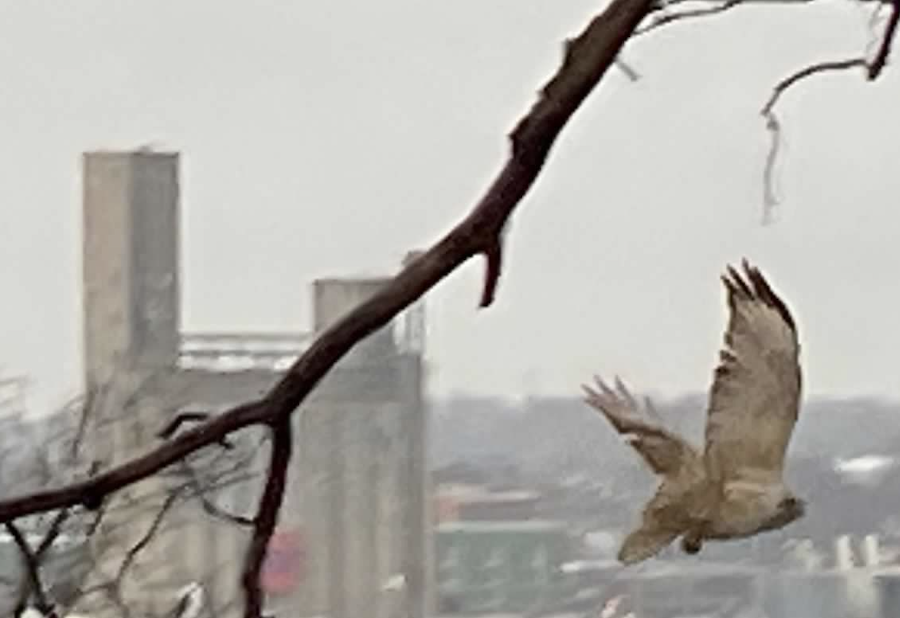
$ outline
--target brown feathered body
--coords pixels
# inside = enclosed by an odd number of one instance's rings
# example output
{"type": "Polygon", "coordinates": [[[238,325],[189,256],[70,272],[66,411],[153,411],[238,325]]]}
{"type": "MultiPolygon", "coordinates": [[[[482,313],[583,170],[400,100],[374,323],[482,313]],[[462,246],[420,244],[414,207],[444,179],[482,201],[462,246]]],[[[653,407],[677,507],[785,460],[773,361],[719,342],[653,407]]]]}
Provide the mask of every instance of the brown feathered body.
{"type": "Polygon", "coordinates": [[[643,510],[640,526],[626,538],[618,557],[626,565],[648,559],[681,535],[683,550],[696,554],[706,540],[738,539],[783,527],[804,515],[805,503],[783,484],[784,457],[798,415],[801,391],[801,376],[796,325],[786,305],[773,291],[761,273],[744,260],[743,275],[730,266],[723,280],[727,293],[730,316],[710,395],[704,445],[702,452],[663,426],[649,399],[640,404],[617,377],[612,388],[596,377],[596,387],[584,387],[587,403],[602,413],[661,479],[656,492],[643,510]]]}

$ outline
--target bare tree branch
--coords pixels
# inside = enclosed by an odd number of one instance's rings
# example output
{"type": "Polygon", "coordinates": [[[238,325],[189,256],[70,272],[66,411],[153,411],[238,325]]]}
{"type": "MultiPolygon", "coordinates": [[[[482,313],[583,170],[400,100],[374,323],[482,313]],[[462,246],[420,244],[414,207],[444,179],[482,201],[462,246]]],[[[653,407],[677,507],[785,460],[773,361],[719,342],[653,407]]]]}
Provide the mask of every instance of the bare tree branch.
{"type": "Polygon", "coordinates": [[[502,247],[501,242],[499,239],[487,247],[484,252],[486,263],[485,283],[482,298],[480,304],[481,307],[486,307],[492,304],[501,273],[502,267],[502,247]]]}
{"type": "Polygon", "coordinates": [[[835,61],[827,61],[814,64],[797,71],[781,81],[773,88],[773,92],[762,109],[761,114],[768,117],[773,111],[775,106],[785,92],[800,81],[814,75],[823,73],[848,70],[854,68],[864,68],[868,66],[865,58],[860,57],[835,61]]]}
{"type": "MultiPolygon", "coordinates": [[[[382,326],[474,255],[496,252],[505,223],[538,176],[554,142],[568,121],[604,75],[628,39],[651,8],[653,0],[613,0],[604,12],[593,19],[582,33],[568,44],[562,67],[542,90],[538,100],[511,133],[512,156],[473,211],[427,252],[412,261],[381,290],[326,330],[262,399],[241,405],[179,435],[148,453],[84,481],[0,502],[0,521],[8,521],[30,514],[80,504],[99,506],[104,496],[158,472],[194,452],[220,441],[228,434],[251,425],[276,423],[293,412],[337,361],[358,342],[382,326]]],[[[487,277],[482,301],[491,300],[499,275],[488,270],[493,280],[487,277]]]]}
{"type": "Polygon", "coordinates": [[[245,618],[257,618],[261,617],[263,596],[259,578],[263,562],[267,553],[268,545],[275,528],[283,500],[287,474],[293,451],[292,428],[289,415],[272,426],[272,448],[270,458],[270,465],[267,480],[254,523],[254,529],[247,553],[242,581],[245,597],[245,618]]]}
{"type": "Polygon", "coordinates": [[[183,424],[203,422],[209,419],[210,414],[201,412],[182,412],[175,417],[171,422],[158,432],[158,437],[165,439],[171,438],[183,424]]]}
{"type": "Polygon", "coordinates": [[[761,110],[761,114],[766,120],[766,128],[770,135],[770,146],[766,156],[763,175],[763,216],[762,223],[765,225],[772,222],[775,208],[779,202],[775,188],[774,176],[783,139],[781,123],[775,112],[775,107],[783,95],[796,84],[805,79],[818,74],[867,67],[866,59],[861,57],[843,60],[822,62],[805,67],[782,80],[774,87],[772,93],[761,110]]]}
{"type": "Polygon", "coordinates": [[[868,76],[869,80],[874,80],[879,77],[889,58],[898,23],[900,19],[900,0],[892,0],[892,11],[890,16],[883,36],[881,45],[878,52],[868,68],[868,76]]]}
{"type": "MultiPolygon", "coordinates": [[[[27,606],[28,599],[34,594],[36,607],[41,613],[47,615],[53,613],[53,606],[48,600],[40,576],[40,565],[27,540],[16,525],[12,522],[6,522],[5,526],[18,548],[27,577],[27,582],[18,598],[14,616],[20,616],[27,606]]],[[[55,616],[48,616],[48,618],[55,618],[55,616]]]]}
{"type": "Polygon", "coordinates": [[[739,5],[747,4],[747,0],[726,0],[718,4],[695,9],[689,9],[667,13],[655,13],[648,24],[639,28],[635,32],[635,36],[639,36],[645,34],[665,25],[681,20],[692,19],[715,15],[729,10],[739,5]]]}
{"type": "MultiPolygon", "coordinates": [[[[241,516],[228,512],[215,503],[207,494],[210,488],[204,488],[197,476],[192,467],[185,462],[182,462],[182,472],[186,477],[188,486],[192,491],[193,495],[199,500],[205,513],[211,517],[241,526],[249,527],[254,525],[254,519],[241,516]]],[[[252,476],[248,475],[238,481],[242,481],[251,480],[252,476]]],[[[237,465],[244,465],[249,462],[243,461],[237,465]]]]}
{"type": "Polygon", "coordinates": [[[205,513],[211,517],[240,526],[249,527],[254,525],[254,520],[249,518],[232,513],[225,510],[214,502],[199,489],[196,494],[205,513]]]}
{"type": "Polygon", "coordinates": [[[166,515],[171,509],[179,498],[184,487],[180,487],[168,495],[156,514],[149,527],[142,536],[128,551],[119,568],[114,584],[117,589],[120,589],[123,579],[141,551],[151,542],[154,536],[159,529],[166,515]]]}
{"type": "MultiPolygon", "coordinates": [[[[769,98],[760,112],[766,120],[766,128],[771,137],[770,147],[767,154],[763,174],[763,225],[771,222],[774,210],[779,202],[774,187],[774,175],[778,157],[782,142],[782,125],[775,112],[775,108],[780,99],[788,90],[801,81],[815,75],[858,68],[866,69],[867,77],[871,82],[879,77],[888,61],[900,16],[900,0],[891,0],[892,11],[884,31],[878,51],[872,61],[868,61],[864,56],[842,60],[821,62],[802,68],[776,84],[769,98]]],[[[873,29],[877,26],[881,5],[879,1],[868,24],[873,29]]]]}
{"type": "MultiPolygon", "coordinates": [[[[210,414],[203,412],[183,412],[178,415],[158,433],[158,437],[165,439],[171,438],[178,430],[182,425],[190,423],[197,423],[205,421],[210,418],[210,414]]],[[[233,444],[224,437],[218,443],[223,448],[229,450],[233,448],[233,444]]]]}
{"type": "Polygon", "coordinates": [[[17,614],[24,610],[32,594],[36,596],[40,611],[47,613],[54,607],[54,603],[48,600],[39,579],[39,570],[45,556],[62,531],[62,527],[71,513],[67,508],[57,512],[47,532],[32,555],[30,546],[15,525],[7,525],[7,529],[13,537],[26,564],[28,576],[21,582],[17,600],[17,614]]]}

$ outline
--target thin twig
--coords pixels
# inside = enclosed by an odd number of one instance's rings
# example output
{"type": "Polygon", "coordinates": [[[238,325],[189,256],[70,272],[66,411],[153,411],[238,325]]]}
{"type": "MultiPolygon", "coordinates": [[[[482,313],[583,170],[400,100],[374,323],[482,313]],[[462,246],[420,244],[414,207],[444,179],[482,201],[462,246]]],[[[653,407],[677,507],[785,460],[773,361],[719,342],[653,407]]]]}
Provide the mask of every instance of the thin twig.
{"type": "Polygon", "coordinates": [[[119,568],[114,584],[118,590],[121,586],[122,582],[127,572],[131,567],[139,554],[152,540],[162,523],[166,515],[180,497],[183,486],[173,491],[168,495],[153,519],[151,524],[136,544],[129,549],[119,568]]]}
{"type": "MultiPolygon", "coordinates": [[[[792,86],[805,79],[818,74],[860,68],[866,69],[867,79],[873,81],[880,76],[889,59],[900,16],[900,0],[891,0],[892,11],[884,31],[878,51],[871,63],[862,57],[836,61],[822,62],[805,67],[784,79],[775,86],[769,98],[760,112],[766,120],[766,128],[772,138],[767,155],[763,175],[764,190],[763,203],[763,224],[769,223],[778,201],[774,187],[774,173],[782,141],[782,129],[781,124],[775,112],[776,105],[780,99],[792,86]]],[[[881,6],[879,2],[869,21],[869,27],[873,29],[877,26],[881,6]]]]}
{"type": "Polygon", "coordinates": [[[635,31],[635,36],[640,36],[666,25],[683,20],[700,18],[715,15],[729,10],[739,5],[746,4],[748,0],[726,0],[715,6],[691,9],[668,13],[657,13],[652,17],[647,25],[640,28],[635,31]]]}
{"type": "Polygon", "coordinates": [[[635,82],[640,81],[640,74],[636,70],[623,60],[617,57],[615,61],[616,65],[630,81],[635,82]]]}
{"type": "Polygon", "coordinates": [[[779,203],[775,187],[774,177],[776,169],[776,165],[782,145],[782,134],[779,120],[773,112],[769,112],[767,116],[766,128],[770,135],[770,146],[766,158],[764,169],[764,187],[762,224],[767,225],[773,222],[774,212],[779,203]]]}
{"type": "MultiPolygon", "coordinates": [[[[56,513],[47,532],[42,539],[34,553],[34,561],[38,568],[43,562],[45,556],[59,536],[62,531],[63,526],[67,520],[71,512],[69,509],[62,509],[56,513]]],[[[32,593],[35,592],[34,582],[32,578],[28,578],[25,585],[20,592],[19,602],[24,605],[32,593]]],[[[37,597],[41,593],[35,593],[37,597]]],[[[49,605],[54,606],[51,602],[49,605]]]]}
{"type": "Polygon", "coordinates": [[[108,507],[108,503],[104,502],[99,509],[94,512],[94,516],[87,528],[86,532],[86,536],[90,537],[94,535],[98,529],[106,513],[108,507]]]}
{"type": "Polygon", "coordinates": [[[174,435],[183,424],[203,422],[209,419],[210,415],[204,412],[182,412],[174,417],[165,427],[158,432],[158,437],[164,439],[169,439],[174,435]]]}
{"type": "MultiPolygon", "coordinates": [[[[227,512],[206,495],[207,490],[202,486],[193,469],[186,462],[182,462],[182,469],[183,473],[188,479],[187,483],[195,497],[199,500],[204,511],[209,516],[241,526],[249,527],[254,525],[254,519],[227,512]]],[[[241,480],[247,480],[252,477],[248,477],[241,480]]]]}
{"type": "Polygon", "coordinates": [[[853,58],[844,60],[823,62],[805,67],[782,80],[775,86],[769,98],[761,110],[761,115],[766,119],[766,128],[770,135],[770,144],[766,157],[763,174],[763,211],[762,224],[766,225],[772,222],[775,210],[779,202],[776,192],[774,178],[783,138],[781,123],[775,111],[775,107],[785,93],[795,85],[805,79],[818,74],[867,67],[867,61],[863,58],[853,58]]]}
{"type": "MultiPolygon", "coordinates": [[[[205,412],[183,412],[174,417],[163,429],[158,432],[157,437],[164,439],[168,439],[175,435],[179,428],[183,425],[193,423],[200,423],[206,421],[210,418],[210,414],[205,412]]],[[[223,436],[219,443],[224,449],[229,450],[233,449],[233,444],[223,436]]]]}
{"type": "Polygon", "coordinates": [[[772,113],[773,109],[784,93],[797,83],[802,80],[817,74],[867,67],[866,59],[860,57],[842,60],[821,62],[803,68],[782,80],[773,88],[773,92],[761,111],[762,115],[767,116],[772,113]]]}

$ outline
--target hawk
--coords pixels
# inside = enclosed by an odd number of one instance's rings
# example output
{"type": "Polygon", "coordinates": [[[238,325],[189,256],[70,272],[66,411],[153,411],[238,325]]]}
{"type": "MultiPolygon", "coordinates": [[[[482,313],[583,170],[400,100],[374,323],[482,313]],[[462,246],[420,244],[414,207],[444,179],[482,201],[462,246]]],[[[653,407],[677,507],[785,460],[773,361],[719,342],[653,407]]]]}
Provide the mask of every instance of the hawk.
{"type": "Polygon", "coordinates": [[[743,260],[743,275],[730,265],[722,277],[730,314],[708,404],[703,453],[678,435],[664,428],[648,397],[641,405],[617,377],[611,387],[595,376],[596,387],[583,386],[586,402],[603,414],[661,480],[655,494],[643,508],[640,526],[626,537],[617,557],[624,564],[633,564],[652,557],[680,536],[683,551],[696,555],[705,541],[738,539],[781,528],[805,515],[806,503],[785,485],[783,475],[786,451],[798,416],[801,394],[801,375],[797,327],[787,306],[772,289],[760,271],[743,260]]]}

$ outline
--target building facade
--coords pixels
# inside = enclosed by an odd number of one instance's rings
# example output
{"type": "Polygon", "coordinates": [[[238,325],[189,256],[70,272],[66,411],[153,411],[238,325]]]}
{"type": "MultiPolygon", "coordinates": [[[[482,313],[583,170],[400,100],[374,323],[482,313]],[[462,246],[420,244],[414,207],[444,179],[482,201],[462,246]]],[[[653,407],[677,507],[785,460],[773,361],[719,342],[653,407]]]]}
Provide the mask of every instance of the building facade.
{"type": "MultiPolygon", "coordinates": [[[[359,344],[329,373],[293,417],[296,449],[274,546],[263,574],[270,607],[279,614],[348,618],[358,616],[424,616],[432,614],[430,503],[425,449],[427,417],[423,394],[422,308],[418,305],[359,344]]],[[[313,282],[314,325],[309,333],[184,333],[180,324],[179,243],[179,154],[140,151],[88,153],[84,158],[84,349],[85,385],[97,410],[93,420],[95,449],[104,463],[120,463],[160,443],[157,433],[176,414],[185,411],[217,412],[263,395],[320,332],[379,289],[387,278],[331,278],[313,282]]],[[[194,580],[203,584],[218,617],[240,612],[239,578],[248,532],[216,516],[216,511],[252,517],[267,463],[265,432],[251,430],[236,436],[236,454],[205,452],[188,462],[192,483],[202,485],[203,492],[187,491],[167,518],[174,522],[143,553],[132,590],[149,589],[156,600],[194,580]]],[[[132,527],[144,529],[170,493],[185,483],[186,467],[134,487],[113,499],[146,505],[146,516],[123,508],[132,527]]]]}

